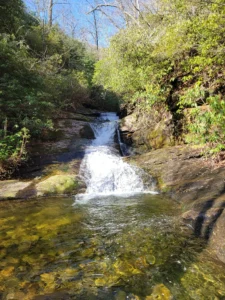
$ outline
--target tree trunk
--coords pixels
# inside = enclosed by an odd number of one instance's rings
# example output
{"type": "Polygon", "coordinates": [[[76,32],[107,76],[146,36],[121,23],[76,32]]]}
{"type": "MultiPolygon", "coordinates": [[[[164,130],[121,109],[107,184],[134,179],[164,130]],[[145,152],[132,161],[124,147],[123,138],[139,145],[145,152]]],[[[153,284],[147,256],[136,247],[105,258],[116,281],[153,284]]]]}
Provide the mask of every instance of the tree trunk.
{"type": "Polygon", "coordinates": [[[140,11],[140,9],[139,0],[135,0],[136,14],[136,18],[139,19],[140,11]]]}
{"type": "Polygon", "coordinates": [[[94,21],[95,38],[95,42],[97,51],[99,50],[99,42],[98,27],[96,15],[96,11],[94,9],[93,13],[94,21]]]}
{"type": "Polygon", "coordinates": [[[53,4],[54,6],[53,0],[49,0],[48,16],[48,24],[51,28],[52,26],[53,12],[53,4]]]}
{"type": "Polygon", "coordinates": [[[7,135],[8,122],[8,118],[6,116],[4,123],[4,130],[3,128],[4,132],[4,137],[8,136],[7,135]]]}

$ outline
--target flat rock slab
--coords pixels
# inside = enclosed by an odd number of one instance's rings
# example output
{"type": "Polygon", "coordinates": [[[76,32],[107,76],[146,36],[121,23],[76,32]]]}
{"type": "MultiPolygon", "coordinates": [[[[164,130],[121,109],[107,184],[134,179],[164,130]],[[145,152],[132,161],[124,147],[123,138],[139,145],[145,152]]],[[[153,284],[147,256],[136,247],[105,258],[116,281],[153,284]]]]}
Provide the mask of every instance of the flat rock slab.
{"type": "Polygon", "coordinates": [[[155,178],[157,179],[160,190],[164,192],[169,192],[172,197],[183,204],[185,210],[187,210],[194,205],[197,208],[201,208],[204,201],[220,196],[225,190],[225,167],[213,167],[212,164],[203,157],[201,149],[184,146],[177,146],[175,147],[171,147],[160,149],[138,156],[129,158],[128,161],[137,165],[149,173],[155,178]]]}
{"type": "Polygon", "coordinates": [[[0,200],[15,199],[27,199],[31,198],[48,196],[67,195],[75,194],[80,187],[83,188],[83,185],[77,179],[75,175],[61,174],[57,175],[49,176],[42,179],[30,181],[22,181],[12,180],[4,181],[0,182],[0,200]]]}
{"type": "Polygon", "coordinates": [[[185,146],[178,146],[159,149],[139,156],[127,158],[130,162],[137,165],[142,168],[150,174],[157,180],[159,188],[162,192],[168,193],[172,198],[181,203],[183,212],[181,218],[183,222],[191,226],[195,235],[203,237],[208,241],[208,250],[214,254],[217,258],[225,263],[225,241],[224,237],[225,223],[225,167],[221,165],[213,165],[211,161],[205,159],[200,148],[185,146]]]}
{"type": "Polygon", "coordinates": [[[13,199],[21,198],[19,196],[20,192],[28,188],[32,183],[32,181],[25,181],[27,182],[16,180],[9,180],[5,181],[1,181],[0,184],[0,200],[13,199]]]}

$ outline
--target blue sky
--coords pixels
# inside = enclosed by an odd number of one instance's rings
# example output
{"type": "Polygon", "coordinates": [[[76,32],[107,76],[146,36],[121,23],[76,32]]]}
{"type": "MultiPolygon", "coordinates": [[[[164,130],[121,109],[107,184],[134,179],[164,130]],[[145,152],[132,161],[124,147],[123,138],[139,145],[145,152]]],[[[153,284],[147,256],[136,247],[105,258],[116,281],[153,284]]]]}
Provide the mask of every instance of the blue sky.
{"type": "MultiPolygon", "coordinates": [[[[55,0],[55,3],[66,3],[54,5],[53,20],[63,26],[70,35],[73,31],[75,37],[80,39],[90,44],[94,44],[94,40],[92,36],[94,28],[93,23],[93,14],[86,14],[91,10],[91,6],[95,6],[96,0],[55,0]]],[[[107,18],[100,13],[102,12],[96,12],[98,22],[99,32],[99,42],[101,47],[106,47],[108,44],[109,38],[116,33],[117,30],[107,18]]],[[[42,11],[40,16],[47,19],[47,0],[24,0],[26,6],[32,11],[42,11]]],[[[108,13],[110,14],[111,18],[115,12],[113,8],[108,8],[108,13]]],[[[102,2],[99,0],[98,3],[102,2]]],[[[115,17],[119,17],[115,15],[115,17]]]]}

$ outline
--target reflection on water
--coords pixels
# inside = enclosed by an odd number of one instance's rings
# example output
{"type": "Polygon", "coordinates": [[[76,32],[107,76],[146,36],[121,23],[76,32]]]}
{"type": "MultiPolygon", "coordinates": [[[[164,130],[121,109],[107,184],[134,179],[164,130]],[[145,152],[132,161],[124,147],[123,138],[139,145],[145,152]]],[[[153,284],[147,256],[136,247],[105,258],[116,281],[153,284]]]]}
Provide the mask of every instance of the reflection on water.
{"type": "Polygon", "coordinates": [[[130,299],[224,299],[225,295],[225,271],[223,266],[215,262],[203,251],[205,243],[194,238],[187,229],[176,223],[176,215],[180,213],[177,204],[158,195],[143,195],[130,198],[120,198],[112,197],[89,200],[87,203],[74,205],[74,199],[68,198],[23,202],[0,202],[0,242],[0,298],[7,299],[111,299],[117,300],[130,299]]]}

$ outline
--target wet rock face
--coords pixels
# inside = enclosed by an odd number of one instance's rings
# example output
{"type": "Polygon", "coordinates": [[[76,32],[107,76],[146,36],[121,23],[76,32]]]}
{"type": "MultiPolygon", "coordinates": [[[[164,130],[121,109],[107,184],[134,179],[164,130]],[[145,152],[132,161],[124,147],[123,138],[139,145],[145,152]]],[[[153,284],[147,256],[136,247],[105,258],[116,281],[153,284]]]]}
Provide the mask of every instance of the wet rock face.
{"type": "Polygon", "coordinates": [[[225,223],[225,213],[224,209],[225,205],[225,196],[223,195],[217,201],[211,200],[205,202],[204,208],[200,212],[196,210],[190,210],[184,213],[182,216],[184,222],[191,225],[196,236],[200,236],[204,238],[208,241],[208,246],[207,248],[209,252],[211,252],[212,256],[215,257],[224,263],[225,263],[225,241],[224,237],[225,223]]]}
{"type": "Polygon", "coordinates": [[[160,149],[135,157],[127,159],[141,167],[157,179],[160,190],[164,192],[169,192],[172,197],[180,202],[182,202],[185,210],[187,210],[194,205],[194,208],[201,209],[202,205],[206,201],[219,196],[223,193],[225,186],[224,177],[225,179],[225,168],[213,168],[210,163],[205,160],[203,156],[200,148],[196,148],[185,146],[176,146],[160,149]]]}
{"type": "MultiPolygon", "coordinates": [[[[96,119],[96,116],[88,115],[83,115],[80,113],[65,112],[63,113],[55,119],[55,131],[50,135],[54,135],[54,139],[49,138],[49,132],[44,141],[34,142],[29,144],[29,151],[31,159],[35,164],[44,165],[49,164],[53,162],[63,162],[71,160],[71,157],[76,158],[81,158],[86,144],[90,143],[90,139],[94,139],[94,133],[89,123],[92,122],[96,119]]],[[[85,112],[91,114],[91,111],[85,112]]],[[[26,173],[27,169],[25,168],[24,172],[26,173]]]]}
{"type": "Polygon", "coordinates": [[[157,121],[154,116],[149,115],[144,117],[139,117],[134,111],[134,113],[122,119],[120,126],[120,129],[123,140],[123,142],[129,145],[133,144],[132,145],[136,153],[140,154],[148,151],[162,148],[174,145],[173,128],[172,115],[168,112],[163,112],[163,118],[157,118],[157,121]]]}
{"type": "Polygon", "coordinates": [[[79,133],[81,138],[92,139],[96,138],[95,137],[94,133],[90,125],[88,124],[86,124],[81,128],[79,133]]]}

